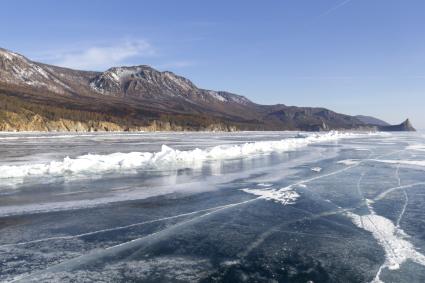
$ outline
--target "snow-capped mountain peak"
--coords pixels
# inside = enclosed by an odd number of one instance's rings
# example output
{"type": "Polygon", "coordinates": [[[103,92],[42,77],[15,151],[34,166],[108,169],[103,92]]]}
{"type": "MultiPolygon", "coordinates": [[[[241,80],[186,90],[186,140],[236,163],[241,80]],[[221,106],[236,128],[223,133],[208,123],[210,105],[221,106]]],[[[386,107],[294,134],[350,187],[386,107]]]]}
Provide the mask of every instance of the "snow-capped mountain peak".
{"type": "Polygon", "coordinates": [[[95,77],[91,82],[91,87],[97,92],[105,94],[116,94],[122,92],[133,92],[138,89],[143,89],[142,85],[146,86],[143,88],[158,87],[169,92],[189,92],[197,89],[193,83],[186,79],[168,71],[162,72],[156,70],[146,65],[140,65],[142,66],[124,67],[113,67],[95,77]]]}
{"type": "Polygon", "coordinates": [[[70,88],[60,81],[43,65],[32,61],[19,54],[0,48],[0,82],[6,83],[12,85],[25,85],[47,89],[50,91],[62,93],[64,92],[64,88],[70,88]]]}

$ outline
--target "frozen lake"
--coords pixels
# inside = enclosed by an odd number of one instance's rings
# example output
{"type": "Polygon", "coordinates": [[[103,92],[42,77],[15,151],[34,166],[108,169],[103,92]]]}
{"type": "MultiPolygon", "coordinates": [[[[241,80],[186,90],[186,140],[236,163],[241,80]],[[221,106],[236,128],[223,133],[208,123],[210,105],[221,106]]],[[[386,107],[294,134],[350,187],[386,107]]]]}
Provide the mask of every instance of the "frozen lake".
{"type": "Polygon", "coordinates": [[[421,133],[385,133],[367,134],[268,132],[235,133],[112,133],[80,134],[0,133],[0,281],[11,282],[316,282],[425,282],[425,136],[421,133]]]}

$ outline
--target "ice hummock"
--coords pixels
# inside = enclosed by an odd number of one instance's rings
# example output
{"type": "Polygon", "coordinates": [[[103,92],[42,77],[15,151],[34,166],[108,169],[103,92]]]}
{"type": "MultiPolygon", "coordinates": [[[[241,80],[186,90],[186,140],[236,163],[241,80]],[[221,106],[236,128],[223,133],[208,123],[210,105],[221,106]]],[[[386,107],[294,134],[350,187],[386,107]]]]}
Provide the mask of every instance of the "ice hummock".
{"type": "Polygon", "coordinates": [[[61,161],[52,161],[49,163],[42,163],[19,165],[6,165],[0,166],[0,178],[22,178],[30,176],[36,176],[51,175],[55,176],[87,174],[137,169],[143,169],[196,168],[202,165],[203,162],[211,160],[220,160],[242,158],[260,154],[266,154],[274,152],[282,152],[294,150],[301,148],[313,143],[317,143],[329,141],[335,141],[342,138],[347,138],[361,136],[365,134],[331,132],[327,133],[319,133],[304,135],[301,137],[289,138],[276,141],[262,141],[247,143],[240,145],[221,145],[206,149],[201,149],[197,148],[192,150],[182,151],[174,149],[166,145],[162,145],[161,151],[157,152],[137,152],[123,153],[119,152],[105,155],[90,154],[79,156],[75,158],[66,157],[61,161]]]}

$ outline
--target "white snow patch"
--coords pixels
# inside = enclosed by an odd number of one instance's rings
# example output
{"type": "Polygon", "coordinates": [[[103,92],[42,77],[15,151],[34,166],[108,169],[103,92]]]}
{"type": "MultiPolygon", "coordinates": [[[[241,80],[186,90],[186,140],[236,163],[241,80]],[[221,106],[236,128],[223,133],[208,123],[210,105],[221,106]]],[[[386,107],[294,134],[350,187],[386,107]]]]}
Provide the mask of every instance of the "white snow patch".
{"type": "Polygon", "coordinates": [[[131,69],[118,67],[118,68],[113,69],[113,71],[108,71],[107,74],[109,74],[111,78],[117,82],[120,82],[121,79],[134,75],[139,74],[142,70],[141,68],[137,67],[138,68],[133,68],[131,69]]]}
{"type": "Polygon", "coordinates": [[[110,76],[111,76],[113,80],[118,81],[120,80],[120,78],[116,73],[112,72],[111,71],[110,76]]]}
{"type": "Polygon", "coordinates": [[[15,58],[19,58],[22,59],[24,58],[20,55],[16,53],[2,49],[0,47],[0,56],[1,56],[11,61],[15,58]]]}
{"type": "Polygon", "coordinates": [[[311,171],[317,172],[318,173],[322,171],[322,168],[320,167],[315,167],[311,168],[311,171]]]}
{"type": "Polygon", "coordinates": [[[49,79],[49,75],[47,74],[45,70],[44,70],[40,67],[34,64],[30,64],[31,67],[35,69],[34,70],[38,73],[43,77],[46,79],[49,79]]]}
{"type": "Polygon", "coordinates": [[[352,159],[348,159],[346,160],[341,160],[336,163],[341,164],[348,166],[355,165],[359,163],[361,161],[352,159]]]}
{"type": "Polygon", "coordinates": [[[283,187],[285,188],[277,189],[249,189],[251,188],[242,189],[244,192],[258,196],[261,199],[269,200],[283,204],[283,205],[294,204],[296,201],[300,196],[296,191],[291,188],[293,187],[283,187]]]}
{"type": "Polygon", "coordinates": [[[409,259],[417,263],[425,266],[425,256],[414,248],[413,244],[406,240],[409,236],[402,229],[397,226],[390,220],[382,216],[376,214],[372,206],[376,201],[369,199],[365,199],[369,211],[369,215],[358,215],[348,211],[346,214],[352,221],[355,225],[367,231],[371,232],[373,236],[384,249],[386,258],[384,263],[380,267],[372,283],[383,283],[380,277],[382,270],[386,268],[390,270],[394,270],[399,269],[402,263],[409,259]]]}
{"type": "Polygon", "coordinates": [[[244,104],[244,105],[249,103],[250,101],[246,98],[242,96],[236,95],[231,95],[230,98],[233,102],[240,104],[244,104]]]}
{"type": "Polygon", "coordinates": [[[170,72],[164,72],[163,74],[174,83],[176,84],[184,90],[187,90],[185,91],[192,89],[192,86],[190,82],[189,81],[177,76],[174,74],[170,72]]]}
{"type": "Polygon", "coordinates": [[[227,102],[228,100],[217,92],[215,91],[208,91],[209,95],[211,95],[213,98],[222,102],[227,102]]]}
{"type": "Polygon", "coordinates": [[[385,251],[386,259],[373,282],[383,282],[378,278],[383,268],[387,268],[390,270],[394,270],[399,269],[402,263],[409,259],[417,263],[425,266],[425,256],[416,250],[412,244],[405,239],[407,235],[402,229],[396,227],[391,220],[376,214],[372,209],[369,215],[359,215],[349,212],[347,214],[355,225],[367,231],[371,232],[373,236],[384,249],[385,251]]]}
{"type": "Polygon", "coordinates": [[[272,184],[268,183],[261,183],[257,184],[257,186],[262,187],[269,187],[274,186],[272,184]]]}
{"type": "Polygon", "coordinates": [[[227,266],[232,266],[240,264],[240,260],[236,259],[237,260],[229,260],[222,262],[222,264],[220,265],[227,266]]]}
{"type": "Polygon", "coordinates": [[[104,89],[97,87],[96,83],[94,81],[90,83],[90,87],[94,90],[100,93],[104,94],[105,90],[104,92],[104,89]]]}

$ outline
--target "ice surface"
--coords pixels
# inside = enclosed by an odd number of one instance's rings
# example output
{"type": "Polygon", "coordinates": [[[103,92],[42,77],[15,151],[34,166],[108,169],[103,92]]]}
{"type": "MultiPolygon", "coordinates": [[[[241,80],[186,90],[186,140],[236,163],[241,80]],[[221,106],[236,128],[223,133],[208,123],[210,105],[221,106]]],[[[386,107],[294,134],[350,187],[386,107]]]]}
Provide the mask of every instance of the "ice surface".
{"type": "Polygon", "coordinates": [[[365,135],[323,134],[259,133],[112,133],[76,134],[0,133],[0,176],[7,167],[23,173],[19,184],[11,187],[7,185],[14,177],[0,179],[0,251],[2,258],[0,281],[32,282],[101,280],[119,282],[139,281],[166,282],[171,280],[237,282],[244,278],[260,281],[297,282],[322,282],[329,278],[342,282],[423,282],[425,268],[423,232],[424,175],[421,167],[409,163],[425,160],[425,154],[419,149],[424,140],[420,135],[400,133],[365,135]],[[40,178],[25,178],[33,174],[40,178]]]}
{"type": "Polygon", "coordinates": [[[373,161],[385,163],[394,164],[415,165],[413,166],[425,166],[425,160],[390,160],[374,159],[373,161]]]}
{"type": "Polygon", "coordinates": [[[405,149],[409,150],[424,151],[425,151],[425,144],[413,144],[409,146],[405,149]]]}

